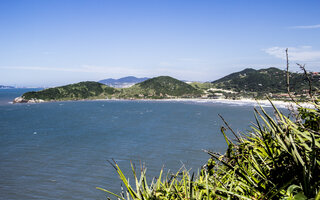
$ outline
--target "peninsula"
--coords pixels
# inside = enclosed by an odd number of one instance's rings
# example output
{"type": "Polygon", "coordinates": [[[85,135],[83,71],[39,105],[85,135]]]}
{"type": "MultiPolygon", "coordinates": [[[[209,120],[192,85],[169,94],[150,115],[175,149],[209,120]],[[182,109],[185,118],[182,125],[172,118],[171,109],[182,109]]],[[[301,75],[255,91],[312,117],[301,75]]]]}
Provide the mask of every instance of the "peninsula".
{"type": "MultiPolygon", "coordinates": [[[[161,76],[153,78],[137,83],[130,87],[126,88],[114,88],[98,82],[89,81],[77,83],[59,87],[50,88],[35,92],[28,92],[15,99],[13,103],[33,103],[53,101],[83,100],[106,99],[128,99],[132,100],[137,99],[192,99],[196,98],[207,99],[230,99],[234,100],[246,98],[247,99],[265,99],[267,96],[275,100],[288,100],[289,96],[286,85],[286,71],[275,68],[262,69],[258,70],[248,68],[239,72],[233,73],[215,81],[202,83],[198,82],[187,83],[168,76],[161,76]]],[[[309,81],[305,75],[301,73],[296,73],[290,72],[290,88],[294,91],[293,95],[301,101],[308,100],[309,88],[309,81]]],[[[320,88],[320,74],[316,72],[309,74],[309,78],[314,89],[320,88]]]]}

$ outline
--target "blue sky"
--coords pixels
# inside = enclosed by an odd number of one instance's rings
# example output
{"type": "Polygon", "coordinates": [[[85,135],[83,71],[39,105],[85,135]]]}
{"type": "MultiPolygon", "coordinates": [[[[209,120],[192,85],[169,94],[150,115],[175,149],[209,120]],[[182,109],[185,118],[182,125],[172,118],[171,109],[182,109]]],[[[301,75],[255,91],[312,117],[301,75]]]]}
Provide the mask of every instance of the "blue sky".
{"type": "Polygon", "coordinates": [[[62,1],[58,0],[0,0],[0,84],[6,85],[29,86],[54,86],[88,80],[98,80],[108,78],[119,78],[124,76],[133,75],[139,77],[152,77],[162,75],[169,75],[179,79],[188,80],[211,81],[233,72],[249,67],[257,69],[268,67],[274,67],[285,68],[285,57],[284,48],[289,47],[290,65],[292,70],[297,71],[296,62],[306,64],[308,69],[314,71],[320,71],[320,1],[270,0],[157,0],[89,0],[85,1],[73,0],[62,1]]]}

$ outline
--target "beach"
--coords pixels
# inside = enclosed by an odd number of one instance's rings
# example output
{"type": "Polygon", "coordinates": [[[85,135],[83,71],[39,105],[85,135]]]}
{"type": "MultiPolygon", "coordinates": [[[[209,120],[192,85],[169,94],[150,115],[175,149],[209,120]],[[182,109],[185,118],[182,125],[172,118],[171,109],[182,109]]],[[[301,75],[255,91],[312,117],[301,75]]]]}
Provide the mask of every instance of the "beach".
{"type": "MultiPolygon", "coordinates": [[[[200,99],[195,98],[189,99],[178,98],[176,99],[130,99],[132,100],[124,99],[98,99],[94,101],[150,101],[171,102],[183,102],[204,103],[218,103],[225,104],[244,105],[252,105],[257,106],[261,105],[263,107],[272,107],[272,106],[269,100],[264,100],[244,99],[235,100],[227,99],[200,99]]],[[[278,108],[289,108],[294,107],[292,108],[298,107],[298,105],[292,101],[287,101],[271,100],[272,104],[273,104],[278,108]]],[[[298,102],[300,106],[310,108],[314,107],[312,104],[303,102],[298,102]]]]}

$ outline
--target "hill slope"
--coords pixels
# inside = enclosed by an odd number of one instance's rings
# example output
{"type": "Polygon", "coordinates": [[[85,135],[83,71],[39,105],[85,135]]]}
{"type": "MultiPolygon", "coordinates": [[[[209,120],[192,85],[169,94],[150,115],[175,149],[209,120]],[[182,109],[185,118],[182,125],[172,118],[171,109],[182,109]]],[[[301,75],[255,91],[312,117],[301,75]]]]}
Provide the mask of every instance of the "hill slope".
{"type": "MultiPolygon", "coordinates": [[[[286,86],[286,71],[275,68],[270,68],[257,70],[249,68],[239,72],[233,73],[211,83],[217,88],[225,89],[229,90],[233,90],[237,92],[246,92],[269,93],[284,93],[287,91],[286,86]]],[[[308,83],[306,78],[304,74],[298,73],[290,73],[290,88],[297,93],[301,93],[308,88],[308,83]]],[[[320,76],[317,75],[312,76],[313,85],[319,87],[320,85],[320,76]]]]}
{"type": "Polygon", "coordinates": [[[188,84],[168,76],[162,76],[153,78],[137,84],[129,88],[116,89],[108,86],[101,83],[88,81],[59,87],[51,88],[35,92],[29,92],[25,93],[20,97],[15,99],[15,103],[31,102],[54,101],[72,100],[95,99],[104,99],[108,98],[117,99],[150,99],[173,98],[179,97],[183,98],[192,97],[198,97],[202,94],[201,90],[196,89],[188,84]]]}
{"type": "Polygon", "coordinates": [[[122,89],[121,93],[120,98],[128,97],[135,98],[164,98],[183,97],[181,98],[190,97],[197,97],[201,95],[202,91],[197,89],[186,83],[173,78],[168,76],[160,76],[155,78],[149,79],[140,83],[136,84],[133,86],[129,88],[122,89]]]}
{"type": "Polygon", "coordinates": [[[90,99],[105,98],[117,92],[117,90],[100,83],[89,81],[85,82],[82,82],[59,87],[45,89],[37,92],[28,92],[23,94],[22,97],[24,100],[39,99],[47,101],[54,100],[71,100],[90,99]]]}
{"type": "Polygon", "coordinates": [[[201,92],[190,85],[182,81],[173,78],[168,76],[160,76],[155,78],[147,80],[138,84],[137,85],[143,89],[148,90],[155,90],[157,94],[161,94],[160,93],[174,96],[178,96],[191,95],[191,96],[195,95],[199,95],[201,92]]]}

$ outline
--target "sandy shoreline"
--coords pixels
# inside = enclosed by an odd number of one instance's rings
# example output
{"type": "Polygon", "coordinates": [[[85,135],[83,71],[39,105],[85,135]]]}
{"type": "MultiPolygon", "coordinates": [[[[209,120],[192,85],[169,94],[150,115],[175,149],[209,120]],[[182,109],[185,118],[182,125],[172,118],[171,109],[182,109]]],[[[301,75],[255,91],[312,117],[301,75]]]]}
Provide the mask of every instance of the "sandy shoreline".
{"type": "MultiPolygon", "coordinates": [[[[127,99],[97,99],[93,101],[139,101],[168,102],[183,102],[204,103],[219,103],[224,104],[245,105],[250,105],[259,106],[259,104],[264,107],[270,107],[272,106],[269,100],[264,100],[244,99],[237,100],[225,99],[135,99],[131,100],[127,99]]],[[[289,102],[273,100],[272,102],[275,106],[280,108],[297,107],[297,106],[293,101],[289,102]]],[[[313,107],[313,105],[309,103],[299,103],[301,106],[311,108],[309,107],[313,107]]]]}
{"type": "MultiPolygon", "coordinates": [[[[61,102],[91,101],[130,101],[161,102],[189,102],[202,104],[203,103],[215,103],[226,104],[237,105],[241,106],[248,105],[259,106],[259,104],[263,107],[270,107],[272,106],[269,100],[265,100],[243,99],[238,100],[224,99],[185,99],[180,98],[176,99],[94,99],[72,100],[53,101],[31,102],[23,102],[29,104],[40,103],[61,102]]],[[[297,107],[297,106],[293,101],[289,102],[273,100],[272,103],[277,107],[282,108],[297,107]]],[[[313,105],[309,103],[300,103],[301,106],[311,108],[313,107],[313,105]]],[[[8,102],[11,104],[14,102],[8,102]]]]}

